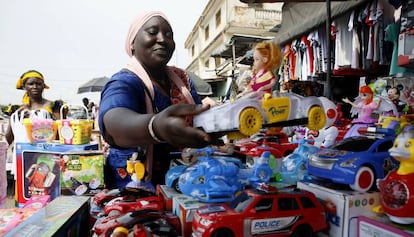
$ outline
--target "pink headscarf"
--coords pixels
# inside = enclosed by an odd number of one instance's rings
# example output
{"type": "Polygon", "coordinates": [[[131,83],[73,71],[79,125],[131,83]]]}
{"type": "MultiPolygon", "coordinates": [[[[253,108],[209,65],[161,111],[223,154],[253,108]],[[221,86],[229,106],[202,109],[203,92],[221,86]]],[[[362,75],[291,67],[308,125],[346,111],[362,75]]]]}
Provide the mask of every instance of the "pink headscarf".
{"type": "Polygon", "coordinates": [[[165,15],[164,13],[157,11],[148,11],[150,12],[145,12],[135,17],[130,26],[127,36],[125,47],[127,53],[130,57],[134,56],[132,54],[132,45],[137,33],[146,22],[150,19],[155,16],[160,16],[165,19],[168,23],[170,23],[168,19],[165,15]]]}

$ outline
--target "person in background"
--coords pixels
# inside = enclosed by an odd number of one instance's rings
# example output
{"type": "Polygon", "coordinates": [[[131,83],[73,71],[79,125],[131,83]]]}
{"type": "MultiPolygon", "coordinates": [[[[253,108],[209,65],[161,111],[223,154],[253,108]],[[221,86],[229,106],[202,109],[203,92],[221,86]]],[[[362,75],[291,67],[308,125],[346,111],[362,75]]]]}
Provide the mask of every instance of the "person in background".
{"type": "MultiPolygon", "coordinates": [[[[48,111],[53,119],[60,119],[60,108],[63,104],[63,101],[59,100],[53,101],[47,99],[43,97],[43,93],[44,89],[49,89],[49,86],[45,84],[45,80],[43,75],[39,72],[35,70],[29,70],[22,74],[18,80],[16,84],[16,89],[21,90],[26,90],[22,100],[22,104],[16,112],[20,112],[24,109],[31,110],[40,110],[42,109],[48,111]]],[[[13,132],[11,128],[11,122],[10,122],[5,136],[8,143],[11,144],[14,140],[14,136],[13,132]]]]}
{"type": "Polygon", "coordinates": [[[132,157],[136,157],[145,169],[144,176],[140,170],[139,186],[154,189],[154,185],[165,183],[165,174],[169,168],[171,152],[184,147],[204,147],[213,141],[212,137],[204,132],[192,126],[192,117],[208,109],[210,105],[202,105],[192,81],[184,70],[167,65],[173,54],[175,47],[172,27],[163,12],[151,11],[140,15],[133,20],[128,31],[125,48],[130,60],[126,67],[113,75],[102,91],[99,109],[99,125],[102,136],[110,146],[106,162],[105,179],[106,186],[110,188],[128,186],[131,182],[131,175],[126,171],[127,161],[132,157]]]}
{"type": "Polygon", "coordinates": [[[280,67],[282,59],[282,55],[280,47],[274,43],[270,41],[264,41],[256,45],[253,50],[253,71],[252,78],[247,86],[247,89],[243,93],[243,95],[253,91],[263,91],[268,93],[272,93],[273,88],[275,85],[277,80],[275,75],[274,70],[280,67]]]}

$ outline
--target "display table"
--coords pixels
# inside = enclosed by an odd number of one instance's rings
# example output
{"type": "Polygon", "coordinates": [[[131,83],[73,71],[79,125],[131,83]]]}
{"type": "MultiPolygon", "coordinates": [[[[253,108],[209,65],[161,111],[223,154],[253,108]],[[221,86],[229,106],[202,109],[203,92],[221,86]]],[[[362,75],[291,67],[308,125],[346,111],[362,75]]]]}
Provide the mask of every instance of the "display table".
{"type": "Polygon", "coordinates": [[[39,236],[37,237],[46,236],[89,236],[89,197],[83,196],[59,196],[30,217],[21,223],[15,228],[6,234],[5,237],[18,236],[39,236]]]}

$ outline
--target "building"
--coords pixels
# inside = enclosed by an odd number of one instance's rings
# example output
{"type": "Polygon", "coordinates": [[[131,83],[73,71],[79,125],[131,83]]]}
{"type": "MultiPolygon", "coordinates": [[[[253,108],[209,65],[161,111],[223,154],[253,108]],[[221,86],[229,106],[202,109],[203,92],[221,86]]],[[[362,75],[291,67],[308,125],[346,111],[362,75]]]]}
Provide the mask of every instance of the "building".
{"type": "Polygon", "coordinates": [[[255,3],[249,4],[243,3],[239,0],[210,0],[185,42],[185,47],[188,51],[190,63],[186,69],[194,72],[199,76],[210,83],[212,86],[215,97],[225,96],[233,78],[235,78],[241,70],[245,70],[250,62],[246,60],[246,52],[250,50],[254,43],[265,40],[269,40],[274,38],[275,32],[269,31],[281,22],[282,13],[281,8],[284,3],[255,3]]]}

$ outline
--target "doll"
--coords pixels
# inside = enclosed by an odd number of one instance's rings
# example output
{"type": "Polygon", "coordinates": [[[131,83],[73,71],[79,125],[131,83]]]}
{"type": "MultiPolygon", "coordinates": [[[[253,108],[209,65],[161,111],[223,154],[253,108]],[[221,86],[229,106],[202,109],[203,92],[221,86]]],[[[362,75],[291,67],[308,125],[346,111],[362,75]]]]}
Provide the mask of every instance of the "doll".
{"type": "Polygon", "coordinates": [[[351,105],[352,107],[357,109],[358,117],[352,121],[353,125],[347,132],[344,137],[345,138],[352,136],[356,136],[360,135],[357,130],[361,127],[367,127],[376,123],[377,119],[371,117],[372,113],[378,108],[380,104],[380,100],[377,102],[373,100],[374,94],[370,87],[365,85],[360,88],[359,93],[359,97],[360,101],[356,103],[357,102],[352,102],[347,98],[343,98],[342,101],[351,105]]]}
{"type": "Polygon", "coordinates": [[[414,86],[412,86],[409,90],[404,93],[404,94],[406,98],[406,104],[403,110],[404,113],[409,114],[414,114],[414,86]]]}
{"type": "Polygon", "coordinates": [[[281,54],[281,50],[279,46],[269,41],[265,41],[257,44],[253,50],[253,57],[254,61],[253,66],[253,73],[251,81],[250,81],[244,94],[249,92],[256,91],[263,91],[271,94],[276,83],[276,76],[274,70],[280,66],[282,58],[281,54]]]}

